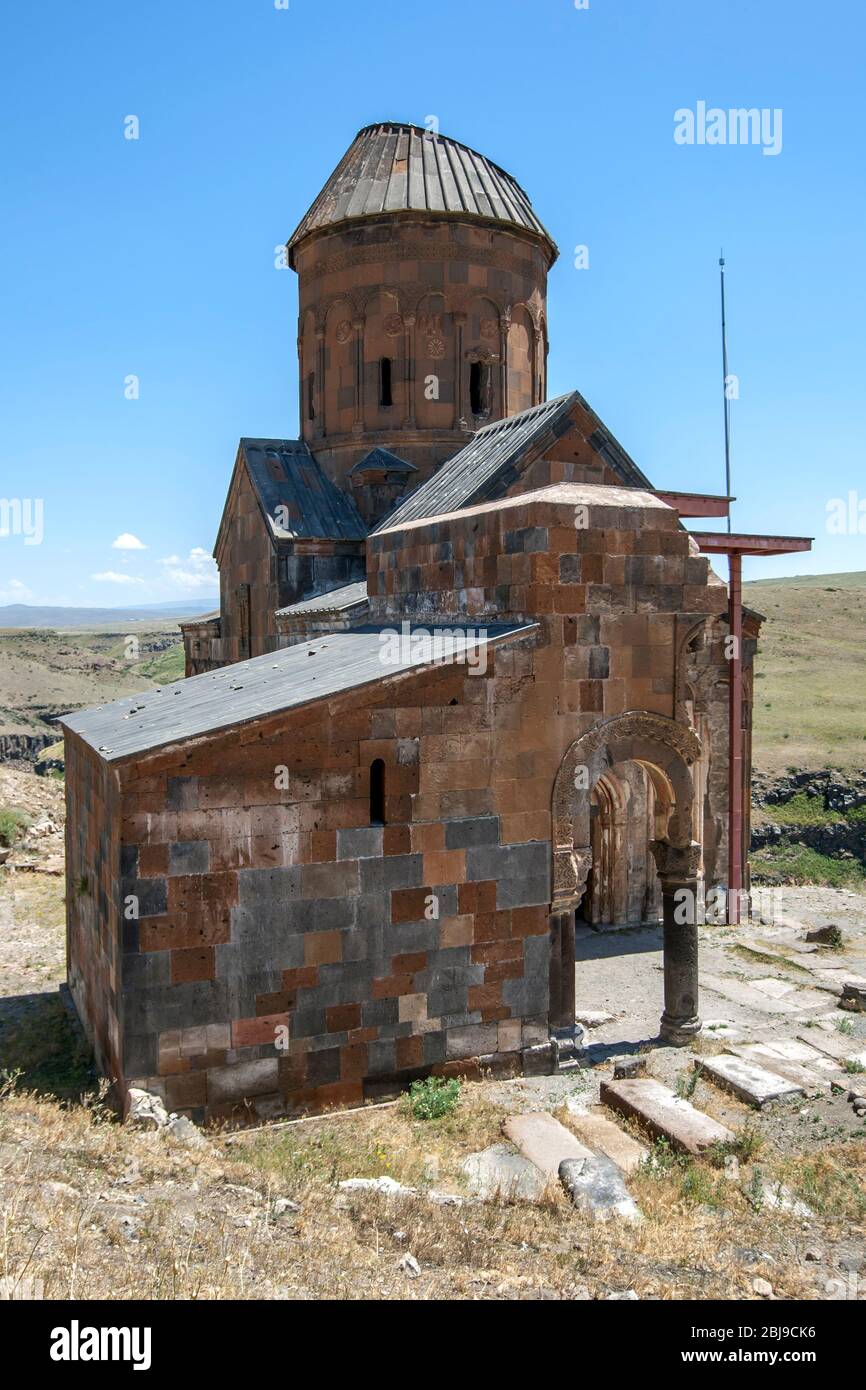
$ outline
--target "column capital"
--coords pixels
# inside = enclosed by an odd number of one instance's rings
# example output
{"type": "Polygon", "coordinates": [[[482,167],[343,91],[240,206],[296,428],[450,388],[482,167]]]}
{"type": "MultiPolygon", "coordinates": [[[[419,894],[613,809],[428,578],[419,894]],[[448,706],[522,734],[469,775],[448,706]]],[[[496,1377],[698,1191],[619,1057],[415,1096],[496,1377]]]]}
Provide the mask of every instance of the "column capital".
{"type": "Polygon", "coordinates": [[[590,846],[559,848],[554,851],[553,874],[553,892],[551,910],[552,915],[578,907],[583,897],[589,873],[592,865],[592,851],[590,846]]]}
{"type": "Polygon", "coordinates": [[[701,856],[701,845],[693,841],[685,845],[675,845],[665,840],[653,840],[649,846],[654,858],[659,876],[664,887],[668,883],[680,882],[685,883],[692,883],[696,880],[701,856]]]}

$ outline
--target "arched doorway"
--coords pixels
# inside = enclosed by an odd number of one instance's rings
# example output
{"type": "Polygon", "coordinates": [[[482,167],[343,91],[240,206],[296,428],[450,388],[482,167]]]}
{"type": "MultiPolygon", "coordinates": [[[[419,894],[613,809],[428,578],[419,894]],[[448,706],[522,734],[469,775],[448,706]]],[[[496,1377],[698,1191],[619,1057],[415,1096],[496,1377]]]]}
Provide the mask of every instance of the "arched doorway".
{"type": "MultiPolygon", "coordinates": [[[[563,758],[554,783],[552,802],[553,859],[550,922],[550,1024],[554,1042],[565,1052],[574,1033],[574,920],[593,868],[592,803],[606,800],[615,824],[618,795],[622,805],[622,768],[633,764],[642,769],[652,790],[652,837],[648,842],[661,886],[664,933],[665,1004],[660,1033],[668,1041],[683,1045],[698,1032],[697,929],[694,910],[685,924],[677,921],[684,891],[691,894],[692,908],[696,903],[700,846],[692,838],[694,791],[692,768],[701,756],[701,744],[693,730],[678,722],[650,712],[632,711],[601,722],[574,741],[563,758]]],[[[602,863],[596,871],[614,882],[621,870],[602,863]]],[[[608,839],[608,854],[617,852],[616,835],[608,839]]]]}

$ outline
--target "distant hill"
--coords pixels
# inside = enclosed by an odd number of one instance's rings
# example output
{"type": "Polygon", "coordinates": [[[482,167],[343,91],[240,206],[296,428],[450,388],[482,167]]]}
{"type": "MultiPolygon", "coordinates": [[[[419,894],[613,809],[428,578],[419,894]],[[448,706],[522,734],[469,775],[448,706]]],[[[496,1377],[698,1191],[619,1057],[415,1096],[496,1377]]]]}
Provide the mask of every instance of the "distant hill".
{"type": "Polygon", "coordinates": [[[797,576],[750,582],[743,586],[744,603],[765,615],[756,663],[753,760],[757,769],[777,773],[791,767],[807,769],[837,768],[846,771],[866,769],[866,571],[849,573],[797,576]]]}
{"type": "Polygon", "coordinates": [[[103,627],[108,624],[123,624],[167,618],[181,618],[198,616],[213,608],[215,598],[192,601],[178,601],[142,607],[113,608],[46,606],[19,604],[0,606],[0,628],[56,628],[103,627]]]}

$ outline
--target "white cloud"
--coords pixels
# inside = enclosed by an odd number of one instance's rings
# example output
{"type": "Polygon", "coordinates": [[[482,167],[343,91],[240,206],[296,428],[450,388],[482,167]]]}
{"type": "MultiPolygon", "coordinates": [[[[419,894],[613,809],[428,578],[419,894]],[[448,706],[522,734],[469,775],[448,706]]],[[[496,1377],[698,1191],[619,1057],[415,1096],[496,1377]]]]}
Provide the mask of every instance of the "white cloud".
{"type": "Polygon", "coordinates": [[[112,571],[107,571],[94,574],[90,577],[93,581],[125,585],[131,585],[144,584],[145,580],[133,576],[112,571]]]}
{"type": "Polygon", "coordinates": [[[112,543],[112,548],[120,550],[144,550],[147,548],[136,536],[131,533],[126,532],[119,535],[112,543]]]}
{"type": "Polygon", "coordinates": [[[20,580],[11,579],[6,588],[0,589],[0,603],[24,603],[32,601],[34,597],[33,593],[20,580]]]}
{"type": "Polygon", "coordinates": [[[189,552],[185,560],[174,554],[160,561],[165,570],[166,578],[177,589],[188,592],[217,589],[219,580],[217,567],[211,555],[201,547],[194,547],[189,552]]]}

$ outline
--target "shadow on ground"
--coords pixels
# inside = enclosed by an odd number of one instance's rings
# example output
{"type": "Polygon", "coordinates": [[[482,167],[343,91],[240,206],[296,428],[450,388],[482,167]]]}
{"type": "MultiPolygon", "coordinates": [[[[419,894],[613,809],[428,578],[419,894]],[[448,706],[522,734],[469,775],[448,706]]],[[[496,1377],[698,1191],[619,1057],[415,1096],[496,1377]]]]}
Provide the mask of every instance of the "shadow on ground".
{"type": "Polygon", "coordinates": [[[96,1080],[92,1054],[77,1024],[70,1016],[58,991],[0,997],[0,1081],[15,1078],[17,1087],[60,1100],[77,1100],[96,1089],[96,1080]]]}

